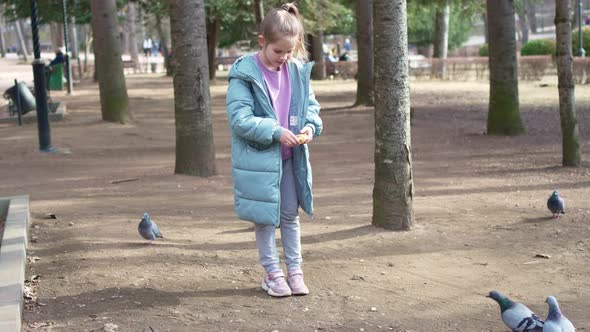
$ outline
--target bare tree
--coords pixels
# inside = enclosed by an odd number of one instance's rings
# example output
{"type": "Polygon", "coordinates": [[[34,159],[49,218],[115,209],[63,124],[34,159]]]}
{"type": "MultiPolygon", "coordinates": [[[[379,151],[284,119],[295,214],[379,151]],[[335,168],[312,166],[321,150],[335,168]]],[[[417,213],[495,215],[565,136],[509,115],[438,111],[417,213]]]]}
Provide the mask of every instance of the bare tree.
{"type": "Polygon", "coordinates": [[[375,180],[373,192],[373,225],[393,230],[409,230],[413,222],[413,186],[410,127],[410,102],[408,64],[406,0],[374,0],[373,12],[374,16],[375,74],[375,180]]]}
{"type": "Polygon", "coordinates": [[[311,54],[312,58],[315,62],[314,66],[312,69],[312,78],[316,80],[322,80],[326,79],[326,65],[324,59],[323,46],[324,34],[322,30],[315,31],[315,35],[311,35],[311,54]]]}
{"type": "Polygon", "coordinates": [[[169,0],[169,15],[171,19],[172,50],[173,50],[175,66],[173,78],[176,132],[176,156],[175,173],[206,177],[216,174],[215,163],[215,154],[210,103],[208,59],[204,0],[169,0]]]}
{"type": "Polygon", "coordinates": [[[264,17],[264,11],[263,0],[254,0],[254,8],[256,24],[256,31],[260,30],[258,29],[261,22],[264,17]]]}
{"type": "Polygon", "coordinates": [[[488,33],[489,43],[489,56],[490,88],[489,107],[487,123],[487,133],[498,135],[517,135],[525,132],[520,116],[518,88],[518,72],[515,33],[514,0],[487,0],[488,33]]]}
{"type": "Polygon", "coordinates": [[[106,121],[117,122],[124,124],[128,122],[131,116],[128,106],[128,97],[122,62],[120,36],[118,30],[116,0],[91,0],[92,20],[92,26],[94,37],[95,69],[97,69],[100,95],[102,119],[106,121]]]}
{"type": "Polygon", "coordinates": [[[138,49],[137,32],[137,5],[136,1],[129,1],[127,9],[127,17],[129,37],[129,51],[135,70],[141,71],[141,65],[139,59],[138,49]]]}
{"type": "Polygon", "coordinates": [[[24,39],[23,36],[20,25],[19,26],[18,22],[14,22],[14,25],[16,37],[18,44],[19,50],[23,56],[25,61],[28,61],[29,53],[28,55],[26,44],[24,39]]]}
{"type": "Polygon", "coordinates": [[[559,94],[560,114],[562,137],[562,162],[563,166],[580,166],[581,160],[581,153],[579,132],[577,123],[575,103],[575,86],[573,74],[572,36],[571,31],[571,15],[572,9],[570,1],[556,1],[556,15],[555,19],[556,29],[557,53],[558,86],[559,94]]]}
{"type": "Polygon", "coordinates": [[[370,106],[374,105],[374,89],[373,82],[374,76],[373,31],[373,0],[357,0],[357,39],[358,51],[357,90],[355,105],[365,105],[370,106]]]}
{"type": "Polygon", "coordinates": [[[529,18],[528,12],[529,8],[527,0],[521,0],[521,2],[517,8],[518,19],[519,25],[519,29],[520,33],[519,34],[522,45],[526,44],[529,39],[529,33],[530,25],[529,27],[528,16],[529,18]]]}
{"type": "MultiPolygon", "coordinates": [[[[2,16],[0,14],[0,56],[1,58],[5,58],[6,56],[6,42],[4,38],[4,20],[2,16]]],[[[0,5],[0,10],[1,12],[2,8],[0,5]]]]}
{"type": "Polygon", "coordinates": [[[437,5],[435,21],[435,38],[433,50],[433,57],[440,59],[439,65],[432,68],[437,72],[433,73],[441,79],[446,79],[446,60],[448,52],[449,25],[450,9],[450,5],[449,0],[444,0],[437,5]]]}

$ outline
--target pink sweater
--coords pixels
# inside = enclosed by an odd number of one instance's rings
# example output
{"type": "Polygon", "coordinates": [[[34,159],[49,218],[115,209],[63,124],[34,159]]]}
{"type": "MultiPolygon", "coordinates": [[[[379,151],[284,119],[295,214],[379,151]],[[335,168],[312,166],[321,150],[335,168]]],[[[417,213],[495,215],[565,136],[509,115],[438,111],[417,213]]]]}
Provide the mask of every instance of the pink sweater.
{"type": "MultiPolygon", "coordinates": [[[[280,126],[285,129],[289,130],[289,117],[291,94],[288,64],[284,63],[279,69],[279,71],[274,71],[265,67],[259,58],[259,54],[256,54],[255,59],[262,73],[268,94],[275,113],[279,121],[280,126]]],[[[282,148],[282,159],[284,160],[289,159],[292,155],[292,149],[283,145],[282,148]]]]}

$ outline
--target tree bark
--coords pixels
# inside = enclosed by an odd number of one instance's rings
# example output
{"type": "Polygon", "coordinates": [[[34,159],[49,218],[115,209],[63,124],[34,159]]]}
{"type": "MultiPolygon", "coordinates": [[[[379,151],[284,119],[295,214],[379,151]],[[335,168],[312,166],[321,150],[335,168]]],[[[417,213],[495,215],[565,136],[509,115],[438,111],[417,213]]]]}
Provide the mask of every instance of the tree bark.
{"type": "Polygon", "coordinates": [[[217,56],[216,52],[218,43],[221,24],[220,20],[217,15],[213,15],[213,17],[209,20],[207,20],[207,36],[208,54],[209,76],[210,81],[215,81],[216,71],[217,71],[216,60],[217,56]]]}
{"type": "Polygon", "coordinates": [[[433,66],[433,70],[435,70],[435,77],[442,79],[446,79],[446,60],[448,52],[449,21],[450,11],[450,7],[449,0],[443,0],[445,1],[436,8],[435,29],[435,39],[433,47],[433,57],[439,59],[439,63],[437,66],[433,66]]]}
{"type": "Polygon", "coordinates": [[[410,230],[413,222],[413,186],[410,123],[410,105],[408,63],[406,0],[374,0],[374,8],[375,94],[375,179],[373,194],[373,225],[393,230],[410,230]]]}
{"type": "Polygon", "coordinates": [[[141,71],[141,65],[139,59],[138,45],[137,36],[137,6],[135,1],[130,1],[128,4],[128,14],[127,18],[128,20],[129,42],[129,51],[134,67],[135,71],[141,71]]]}
{"type": "Polygon", "coordinates": [[[518,16],[519,26],[521,41],[522,45],[526,44],[529,40],[529,33],[528,10],[528,4],[526,0],[522,0],[522,3],[518,11],[518,16]]]}
{"type": "MultiPolygon", "coordinates": [[[[27,52],[27,54],[33,54],[32,34],[29,30],[29,25],[25,24],[24,19],[19,19],[18,22],[24,42],[27,52]]],[[[62,35],[63,33],[63,28],[62,30],[62,35]]]]}
{"type": "Polygon", "coordinates": [[[556,1],[556,15],[555,19],[556,29],[557,55],[558,84],[560,113],[560,119],[562,135],[562,165],[578,167],[581,162],[581,153],[579,132],[577,122],[575,103],[575,85],[573,75],[572,32],[571,34],[571,14],[572,10],[570,1],[556,1]]]}
{"type": "Polygon", "coordinates": [[[59,48],[64,46],[63,33],[63,25],[59,23],[52,22],[50,25],[51,40],[53,49],[55,50],[59,48]]]}
{"type": "MultiPolygon", "coordinates": [[[[4,36],[4,20],[2,16],[0,16],[0,56],[1,58],[5,58],[6,56],[6,42],[4,36]]],[[[2,10],[1,6],[0,9],[1,10],[2,10]]]]}
{"type": "Polygon", "coordinates": [[[487,133],[494,135],[519,135],[525,132],[521,119],[519,109],[518,80],[518,73],[515,34],[514,4],[513,0],[487,0],[488,27],[489,39],[489,56],[490,88],[489,107],[487,123],[487,133]]]}
{"type": "Polygon", "coordinates": [[[92,26],[94,38],[95,70],[98,74],[102,117],[103,120],[111,122],[127,123],[131,117],[128,106],[128,97],[122,62],[120,37],[117,20],[116,0],[91,0],[92,20],[92,26]]]}
{"type": "Polygon", "coordinates": [[[71,59],[78,59],[79,57],[79,47],[77,31],[75,15],[70,17],[71,22],[68,24],[69,34],[70,45],[69,46],[71,53],[71,59]]]}
{"type": "Polygon", "coordinates": [[[373,86],[374,74],[373,33],[373,0],[357,0],[357,36],[358,58],[357,62],[358,66],[357,75],[357,92],[355,105],[359,105],[374,106],[374,84],[373,86]]]}
{"type": "Polygon", "coordinates": [[[164,60],[164,66],[166,70],[166,76],[172,76],[172,67],[170,61],[169,51],[167,46],[168,42],[168,38],[164,31],[162,24],[163,17],[158,13],[155,15],[156,21],[156,27],[159,39],[160,39],[160,45],[162,48],[164,60]]]}
{"type": "Polygon", "coordinates": [[[315,62],[314,66],[312,70],[312,78],[316,80],[326,80],[326,68],[324,60],[323,49],[323,31],[316,31],[312,38],[312,58],[315,62]]]}
{"type": "Polygon", "coordinates": [[[484,32],[483,30],[484,36],[484,41],[485,43],[489,43],[488,26],[487,12],[482,14],[482,19],[484,26],[484,32]]]}
{"type": "Polygon", "coordinates": [[[261,22],[264,17],[264,13],[263,0],[254,0],[254,8],[256,24],[256,31],[259,32],[259,26],[261,22]]]}
{"type": "Polygon", "coordinates": [[[536,11],[536,5],[533,1],[529,0],[525,0],[525,2],[528,6],[528,19],[530,27],[531,32],[534,34],[538,33],[537,32],[536,11]]]}
{"type": "Polygon", "coordinates": [[[171,20],[172,47],[174,56],[175,68],[173,77],[176,133],[176,154],[175,173],[205,177],[216,174],[212,120],[210,106],[209,78],[205,11],[204,0],[169,0],[169,12],[171,20]]]}
{"type": "Polygon", "coordinates": [[[14,22],[14,25],[16,37],[18,44],[19,49],[24,58],[25,62],[28,62],[28,55],[27,48],[25,44],[25,40],[24,40],[20,26],[18,22],[14,22]]]}

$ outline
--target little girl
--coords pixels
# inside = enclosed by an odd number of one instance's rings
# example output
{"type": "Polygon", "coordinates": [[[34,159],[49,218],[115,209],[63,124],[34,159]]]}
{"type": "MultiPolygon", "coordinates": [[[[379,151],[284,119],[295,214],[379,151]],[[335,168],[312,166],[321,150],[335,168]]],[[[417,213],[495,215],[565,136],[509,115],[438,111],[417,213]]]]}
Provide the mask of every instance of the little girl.
{"type": "Polygon", "coordinates": [[[234,184],[234,205],[239,219],[255,222],[255,231],[260,261],[266,273],[261,287],[271,296],[307,295],[309,291],[303,280],[299,217],[298,212],[299,206],[311,216],[313,212],[312,195],[312,176],[307,143],[322,132],[322,122],[319,116],[320,107],[310,87],[310,74],[313,63],[302,64],[307,55],[304,43],[304,30],[298,10],[291,2],[269,12],[261,22],[258,41],[262,49],[257,53],[241,57],[234,63],[229,74],[229,85],[227,95],[227,115],[232,134],[231,145],[232,173],[234,184]],[[285,275],[280,265],[275,240],[275,229],[280,228],[283,250],[288,273],[285,275]]]}

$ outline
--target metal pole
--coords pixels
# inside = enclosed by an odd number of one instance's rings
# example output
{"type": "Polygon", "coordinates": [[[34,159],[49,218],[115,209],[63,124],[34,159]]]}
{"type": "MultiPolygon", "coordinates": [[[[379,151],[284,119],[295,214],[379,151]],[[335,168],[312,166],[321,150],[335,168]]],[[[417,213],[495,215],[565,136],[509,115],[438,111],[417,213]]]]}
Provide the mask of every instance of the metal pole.
{"type": "Polygon", "coordinates": [[[578,31],[579,45],[578,56],[581,57],[585,57],[585,51],[583,47],[583,36],[582,23],[582,19],[583,5],[582,0],[578,0],[578,31]]]}
{"type": "Polygon", "coordinates": [[[67,73],[66,78],[67,76],[67,93],[70,94],[72,93],[73,86],[71,69],[71,65],[69,56],[68,39],[68,34],[67,13],[66,0],[62,0],[63,14],[64,41],[65,53],[65,66],[67,73]]]}
{"type": "Polygon", "coordinates": [[[37,117],[40,148],[41,152],[50,152],[55,150],[51,146],[50,129],[49,122],[46,84],[45,75],[45,63],[41,58],[40,51],[37,10],[37,0],[30,0],[31,12],[31,20],[33,40],[34,54],[33,69],[37,117]]]}

